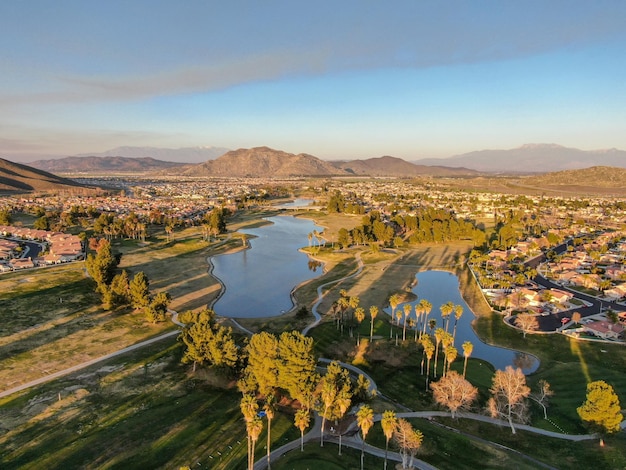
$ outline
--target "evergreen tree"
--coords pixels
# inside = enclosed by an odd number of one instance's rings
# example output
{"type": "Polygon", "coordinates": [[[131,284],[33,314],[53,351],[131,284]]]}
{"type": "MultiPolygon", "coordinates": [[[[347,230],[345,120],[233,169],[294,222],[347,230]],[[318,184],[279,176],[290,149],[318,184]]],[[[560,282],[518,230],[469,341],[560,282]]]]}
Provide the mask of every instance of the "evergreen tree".
{"type": "Polygon", "coordinates": [[[137,273],[129,283],[129,292],[131,304],[134,308],[138,308],[147,307],[150,303],[149,280],[143,271],[137,273]]]}
{"type": "Polygon", "coordinates": [[[87,256],[86,263],[86,268],[89,274],[99,287],[102,285],[109,285],[114,276],[115,270],[119,262],[117,258],[113,256],[110,244],[107,240],[100,240],[97,250],[96,255],[90,254],[87,256]]]}

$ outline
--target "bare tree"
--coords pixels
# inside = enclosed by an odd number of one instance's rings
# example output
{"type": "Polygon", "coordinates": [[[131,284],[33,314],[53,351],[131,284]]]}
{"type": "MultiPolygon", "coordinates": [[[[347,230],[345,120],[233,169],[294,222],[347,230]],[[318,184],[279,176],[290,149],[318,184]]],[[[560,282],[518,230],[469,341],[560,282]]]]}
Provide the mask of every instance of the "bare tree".
{"type": "Polygon", "coordinates": [[[403,419],[399,419],[394,432],[394,441],[398,444],[402,458],[402,468],[404,469],[413,467],[413,460],[423,441],[423,435],[420,430],[415,430],[407,420],[403,419]]]}
{"type": "Polygon", "coordinates": [[[554,393],[550,386],[548,382],[542,379],[538,382],[539,388],[538,392],[529,395],[529,397],[539,404],[543,408],[544,414],[544,419],[547,419],[547,406],[549,399],[554,393]]]}
{"type": "Polygon", "coordinates": [[[429,385],[433,391],[433,395],[436,402],[450,410],[453,418],[454,418],[457,411],[469,408],[476,399],[478,394],[478,389],[474,386],[462,376],[455,371],[449,371],[445,377],[441,378],[438,382],[434,382],[429,385]]]}
{"type": "Polygon", "coordinates": [[[535,331],[539,328],[539,324],[536,316],[528,313],[522,313],[517,316],[515,320],[515,324],[523,331],[523,336],[525,339],[527,332],[535,331]]]}
{"type": "Polygon", "coordinates": [[[507,366],[505,370],[497,370],[493,378],[493,383],[491,389],[492,396],[488,401],[487,408],[493,418],[497,418],[506,419],[509,423],[512,433],[516,433],[513,421],[524,422],[528,421],[528,404],[526,398],[530,393],[530,389],[526,384],[526,379],[521,369],[507,366]]]}

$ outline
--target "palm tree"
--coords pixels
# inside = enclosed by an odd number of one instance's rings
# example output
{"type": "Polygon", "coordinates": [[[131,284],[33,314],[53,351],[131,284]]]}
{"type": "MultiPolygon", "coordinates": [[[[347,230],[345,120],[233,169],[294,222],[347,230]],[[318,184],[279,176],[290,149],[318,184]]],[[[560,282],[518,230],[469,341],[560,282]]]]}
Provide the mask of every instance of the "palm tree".
{"type": "Polygon", "coordinates": [[[443,370],[442,374],[445,378],[446,373],[447,359],[447,350],[453,346],[453,338],[451,334],[444,332],[441,338],[441,348],[444,355],[444,361],[442,365],[442,370],[443,370]]]}
{"type": "Polygon", "coordinates": [[[360,345],[360,325],[365,318],[365,311],[362,307],[358,307],[354,310],[354,314],[358,324],[357,335],[358,333],[357,345],[360,345]]]}
{"type": "MultiPolygon", "coordinates": [[[[344,386],[338,395],[336,400],[337,410],[338,411],[337,415],[338,419],[343,417],[350,407],[352,395],[350,389],[349,383],[347,387],[344,386]]],[[[341,455],[342,445],[342,433],[340,430],[339,435],[339,455],[341,455]]]]}
{"type": "Polygon", "coordinates": [[[441,328],[437,328],[434,333],[436,345],[435,351],[434,372],[434,377],[437,377],[437,366],[438,358],[439,346],[444,336],[445,331],[441,328]]]}
{"type": "Polygon", "coordinates": [[[421,299],[419,303],[420,307],[424,313],[424,319],[423,334],[427,333],[426,332],[426,326],[427,322],[426,321],[432,309],[432,305],[429,301],[425,299],[421,299]]]}
{"type": "Polygon", "coordinates": [[[424,312],[421,306],[421,303],[417,303],[414,307],[416,319],[416,331],[417,331],[421,330],[421,323],[424,312]]]}
{"type": "Polygon", "coordinates": [[[430,319],[428,323],[431,334],[433,330],[435,328],[437,324],[437,320],[435,319],[430,319]]]}
{"type": "Polygon", "coordinates": [[[263,422],[258,416],[254,416],[256,417],[247,423],[247,431],[251,441],[250,451],[249,458],[249,470],[254,470],[254,452],[257,441],[263,429],[263,422]]]}
{"type": "Polygon", "coordinates": [[[447,367],[446,372],[443,377],[445,377],[450,370],[451,365],[456,359],[458,355],[458,351],[454,346],[450,345],[445,350],[445,356],[447,367]]]}
{"type": "Polygon", "coordinates": [[[464,358],[464,363],[463,376],[465,379],[466,373],[466,371],[467,361],[473,351],[473,344],[469,341],[465,341],[462,345],[463,352],[464,358]]]}
{"type": "Polygon", "coordinates": [[[432,347],[432,341],[429,335],[422,335],[420,338],[420,343],[422,344],[423,350],[423,354],[421,364],[421,375],[425,374],[424,373],[424,360],[426,356],[426,353],[429,343],[432,347]]]}
{"type": "Polygon", "coordinates": [[[270,461],[271,445],[271,423],[275,415],[275,408],[274,397],[271,393],[266,397],[266,402],[264,406],[265,415],[266,415],[268,423],[267,440],[267,468],[270,469],[271,467],[270,461]]]}
{"type": "Polygon", "coordinates": [[[455,317],[455,321],[453,331],[453,340],[456,338],[457,324],[459,320],[463,314],[463,307],[460,305],[455,305],[454,310],[455,317]]]}
{"type": "Polygon", "coordinates": [[[445,320],[445,329],[446,333],[448,331],[449,317],[453,311],[454,310],[454,306],[451,301],[446,303],[440,306],[440,310],[442,319],[445,320]]]}
{"type": "Polygon", "coordinates": [[[363,405],[359,410],[356,415],[357,425],[361,429],[362,437],[361,470],[363,470],[364,452],[365,439],[370,429],[373,425],[373,411],[371,407],[367,405],[363,405]]]}
{"type": "Polygon", "coordinates": [[[403,343],[406,339],[406,327],[408,318],[412,308],[411,304],[406,304],[404,305],[403,310],[404,314],[403,323],[403,343]]]}
{"type": "Polygon", "coordinates": [[[303,444],[304,430],[309,426],[310,422],[310,415],[308,411],[303,408],[298,410],[297,409],[294,419],[295,426],[300,430],[301,434],[301,452],[303,452],[303,444]]]}
{"type": "Polygon", "coordinates": [[[255,418],[257,419],[258,404],[253,394],[244,394],[240,403],[240,407],[246,423],[248,455],[248,468],[252,468],[250,463],[252,460],[252,466],[254,461],[254,457],[252,449],[252,436],[250,424],[255,418]]]}
{"type": "MultiPolygon", "coordinates": [[[[392,310],[391,313],[391,325],[393,325],[393,320],[395,316],[395,310],[397,306],[398,306],[400,302],[400,297],[396,294],[394,294],[389,297],[389,306],[390,304],[392,310]]],[[[393,328],[391,326],[390,331],[390,340],[392,337],[392,332],[393,328]]]]}
{"type": "Polygon", "coordinates": [[[435,346],[431,341],[429,336],[425,336],[424,338],[429,338],[427,343],[424,343],[424,351],[426,355],[427,359],[427,365],[426,386],[426,390],[428,390],[429,377],[430,373],[430,361],[432,360],[435,348],[435,346]]]}
{"type": "Polygon", "coordinates": [[[374,321],[377,316],[379,312],[379,310],[377,306],[371,306],[369,310],[370,315],[371,319],[370,320],[370,344],[371,342],[373,337],[373,333],[374,321]]]}
{"type": "Polygon", "coordinates": [[[392,437],[397,425],[397,418],[395,412],[388,410],[383,413],[381,421],[381,425],[386,439],[386,443],[384,463],[384,469],[387,470],[388,445],[391,438],[392,437]]]}

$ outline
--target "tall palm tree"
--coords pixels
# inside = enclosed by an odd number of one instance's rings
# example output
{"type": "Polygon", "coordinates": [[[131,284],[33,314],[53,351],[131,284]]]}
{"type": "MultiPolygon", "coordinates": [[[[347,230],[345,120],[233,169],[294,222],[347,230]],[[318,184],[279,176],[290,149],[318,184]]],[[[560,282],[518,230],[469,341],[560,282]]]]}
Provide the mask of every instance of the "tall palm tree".
{"type": "Polygon", "coordinates": [[[373,336],[373,332],[374,322],[379,312],[379,310],[377,306],[371,306],[369,310],[370,316],[370,343],[371,343],[373,336]]]}
{"type": "Polygon", "coordinates": [[[395,412],[388,410],[383,413],[381,421],[381,425],[386,439],[386,443],[384,463],[384,470],[388,469],[387,468],[388,446],[391,437],[392,437],[397,425],[397,418],[395,412]]]}
{"type": "Polygon", "coordinates": [[[434,377],[437,377],[437,367],[438,357],[439,347],[443,338],[444,338],[445,331],[441,328],[437,328],[434,333],[436,345],[435,351],[434,372],[434,377]]]}
{"type": "Polygon", "coordinates": [[[426,321],[432,309],[432,305],[429,301],[425,299],[421,299],[419,303],[421,309],[423,310],[424,314],[423,334],[427,333],[426,332],[426,327],[427,323],[426,321]]]}
{"type": "MultiPolygon", "coordinates": [[[[447,332],[444,332],[441,339],[441,348],[444,355],[444,356],[448,353],[446,352],[452,345],[453,347],[453,338],[451,334],[447,332]]],[[[442,370],[443,368],[443,374],[441,375],[445,376],[446,374],[446,369],[447,361],[444,359],[443,365],[442,370]]]]}
{"type": "Polygon", "coordinates": [[[300,430],[301,436],[301,452],[303,452],[303,443],[304,431],[310,424],[310,414],[306,409],[302,408],[297,410],[294,418],[294,423],[296,427],[300,430]]]}
{"type": "Polygon", "coordinates": [[[473,351],[473,344],[469,341],[465,341],[462,345],[464,360],[463,377],[465,378],[466,374],[466,370],[468,358],[470,357],[473,351]]]}
{"type": "Polygon", "coordinates": [[[268,422],[267,441],[266,448],[267,446],[267,468],[270,469],[271,467],[270,459],[271,449],[271,423],[275,415],[275,403],[274,396],[275,395],[271,394],[266,397],[266,401],[264,407],[265,414],[268,422]]]}
{"type": "Polygon", "coordinates": [[[357,337],[358,337],[357,341],[357,345],[360,345],[360,325],[365,318],[365,311],[362,307],[358,307],[354,310],[354,314],[357,321],[357,337]]]}
{"type": "Polygon", "coordinates": [[[361,429],[362,437],[361,470],[363,470],[364,454],[364,450],[365,440],[368,433],[373,424],[374,413],[371,407],[367,405],[363,405],[359,410],[356,415],[357,425],[361,429]]]}
{"type": "Polygon", "coordinates": [[[403,310],[404,314],[403,321],[403,343],[406,339],[406,327],[408,318],[410,314],[412,308],[411,304],[406,304],[404,305],[403,310]]]}
{"type": "Polygon", "coordinates": [[[445,358],[447,366],[444,376],[445,377],[450,370],[451,365],[456,359],[458,355],[458,351],[453,345],[449,345],[445,350],[445,358]]]}
{"type": "Polygon", "coordinates": [[[391,320],[390,335],[390,340],[392,337],[392,332],[393,328],[392,328],[394,317],[395,319],[395,310],[397,306],[398,306],[400,302],[400,297],[396,294],[394,294],[389,297],[388,301],[390,306],[391,306],[392,311],[391,312],[391,316],[392,322],[391,320]]]}
{"type": "Polygon", "coordinates": [[[263,422],[258,416],[254,416],[256,417],[247,423],[247,431],[251,441],[250,451],[249,458],[249,470],[254,470],[254,452],[256,444],[261,433],[263,429],[263,422]]]}
{"type": "MultiPolygon", "coordinates": [[[[350,389],[350,385],[346,384],[339,393],[336,400],[337,410],[337,417],[342,418],[350,407],[352,395],[350,389]]],[[[341,430],[339,433],[339,455],[341,455],[342,445],[342,434],[341,430]]]]}
{"type": "Polygon", "coordinates": [[[437,320],[435,319],[430,319],[428,323],[431,334],[433,330],[435,328],[437,324],[437,320]]]}
{"type": "Polygon", "coordinates": [[[424,352],[427,358],[427,369],[426,380],[425,385],[427,391],[428,389],[429,380],[430,372],[430,361],[432,360],[435,348],[435,346],[431,341],[429,336],[424,336],[424,338],[428,338],[428,341],[424,345],[424,352]]]}
{"type": "Polygon", "coordinates": [[[424,312],[421,306],[421,303],[419,303],[414,305],[414,309],[416,318],[416,331],[421,331],[421,323],[424,312]]]}
{"type": "MultiPolygon", "coordinates": [[[[420,339],[420,342],[423,348],[423,354],[421,364],[421,375],[425,374],[424,373],[424,361],[428,347],[428,345],[432,346],[432,341],[429,335],[422,335],[420,339]]],[[[427,371],[429,367],[430,366],[428,366],[427,371]]]]}
{"type": "Polygon", "coordinates": [[[252,437],[250,424],[256,417],[257,419],[258,404],[253,394],[244,394],[240,403],[240,407],[246,423],[247,439],[248,461],[248,468],[252,468],[249,461],[254,461],[254,457],[252,447],[252,437]]]}
{"type": "Polygon", "coordinates": [[[445,328],[444,328],[446,332],[448,331],[449,317],[452,313],[454,309],[454,306],[452,302],[448,302],[440,306],[440,310],[442,319],[445,320],[445,328]]]}
{"type": "Polygon", "coordinates": [[[453,341],[456,337],[457,325],[459,320],[463,314],[463,307],[460,305],[455,305],[454,310],[455,317],[455,321],[453,331],[453,341]]]}

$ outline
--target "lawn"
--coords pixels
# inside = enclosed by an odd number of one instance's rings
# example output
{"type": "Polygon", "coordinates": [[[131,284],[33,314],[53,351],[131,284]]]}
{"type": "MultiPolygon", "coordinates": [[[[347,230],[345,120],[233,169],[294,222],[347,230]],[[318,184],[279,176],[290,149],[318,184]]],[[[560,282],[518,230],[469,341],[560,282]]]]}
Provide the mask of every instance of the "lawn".
{"type": "MultiPolygon", "coordinates": [[[[0,468],[7,469],[128,468],[177,468],[184,465],[223,469],[244,468],[246,459],[246,438],[245,427],[239,408],[240,393],[220,387],[233,385],[230,381],[201,372],[196,376],[190,374],[188,367],[180,364],[181,347],[169,340],[36,388],[2,399],[3,420],[0,435],[0,468]]],[[[276,446],[299,437],[289,413],[279,412],[272,424],[272,436],[276,446]]],[[[263,456],[266,437],[263,433],[257,446],[257,459],[263,456]]]]}

